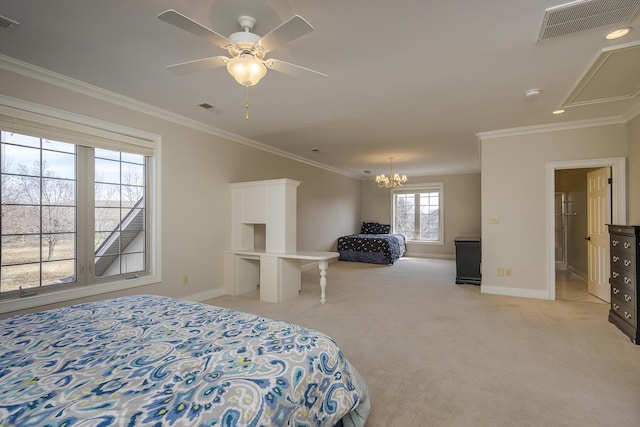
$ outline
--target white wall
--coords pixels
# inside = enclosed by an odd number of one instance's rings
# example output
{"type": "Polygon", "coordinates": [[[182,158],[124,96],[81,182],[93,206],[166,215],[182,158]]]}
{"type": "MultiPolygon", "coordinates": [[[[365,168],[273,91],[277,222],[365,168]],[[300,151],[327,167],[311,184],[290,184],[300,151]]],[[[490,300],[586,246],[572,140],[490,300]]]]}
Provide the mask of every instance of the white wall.
{"type": "MultiPolygon", "coordinates": [[[[455,258],[455,248],[454,239],[459,236],[480,236],[480,221],[481,181],[479,173],[414,177],[409,178],[410,184],[444,183],[444,245],[413,243],[407,243],[407,249],[408,255],[426,257],[455,258]]],[[[378,222],[387,224],[391,223],[391,201],[390,190],[378,188],[374,181],[362,181],[361,187],[362,203],[362,221],[369,222],[378,222]]],[[[358,232],[360,228],[360,223],[353,232],[358,232]]]]}
{"type": "Polygon", "coordinates": [[[547,270],[548,251],[553,250],[553,242],[547,242],[547,163],[552,162],[621,157],[627,156],[627,124],[622,123],[562,130],[532,131],[527,135],[524,131],[487,133],[481,135],[482,209],[482,292],[541,298],[548,298],[547,270]],[[497,268],[511,268],[512,277],[497,277],[497,268]],[[491,216],[498,216],[499,224],[490,224],[491,216]]]}
{"type": "MultiPolygon", "coordinates": [[[[203,299],[223,292],[223,251],[230,243],[229,183],[267,179],[291,178],[302,182],[298,189],[297,250],[335,250],[337,238],[351,231],[360,218],[360,181],[314,166],[221,138],[209,132],[180,124],[168,114],[152,114],[150,109],[129,108],[127,101],[113,94],[103,93],[100,98],[89,95],[89,90],[77,91],[75,83],[68,83],[47,75],[34,74],[36,79],[0,68],[0,94],[11,97],[149,132],[162,136],[161,230],[163,279],[161,283],[86,299],[98,299],[141,292],[195,299],[203,299]],[[189,285],[183,285],[183,276],[188,276],[189,285]]],[[[37,308],[44,309],[66,304],[61,303],[37,308]]]]}

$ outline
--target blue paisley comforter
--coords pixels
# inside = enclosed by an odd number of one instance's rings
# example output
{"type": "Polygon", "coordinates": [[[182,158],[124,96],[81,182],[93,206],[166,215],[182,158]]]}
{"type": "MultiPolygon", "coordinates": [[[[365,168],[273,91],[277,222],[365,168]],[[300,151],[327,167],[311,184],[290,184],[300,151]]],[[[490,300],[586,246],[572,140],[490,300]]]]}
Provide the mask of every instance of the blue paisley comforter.
{"type": "Polygon", "coordinates": [[[112,426],[215,426],[333,426],[342,419],[345,425],[363,425],[369,411],[366,386],[332,339],[321,333],[291,324],[218,307],[159,296],[137,295],[17,316],[0,321],[0,426],[112,426]]]}

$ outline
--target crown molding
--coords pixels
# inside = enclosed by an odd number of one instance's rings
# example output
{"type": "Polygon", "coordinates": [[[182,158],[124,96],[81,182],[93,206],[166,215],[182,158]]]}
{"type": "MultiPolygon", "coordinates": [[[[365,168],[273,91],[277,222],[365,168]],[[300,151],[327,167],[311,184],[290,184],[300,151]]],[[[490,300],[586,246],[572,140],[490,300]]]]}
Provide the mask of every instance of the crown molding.
{"type": "Polygon", "coordinates": [[[628,122],[640,115],[640,102],[638,102],[627,111],[623,114],[624,119],[628,122]]]}
{"type": "Polygon", "coordinates": [[[356,179],[361,179],[357,175],[275,148],[251,139],[243,137],[183,116],[125,96],[51,71],[4,55],[0,54],[0,68],[17,74],[53,85],[125,108],[203,132],[237,143],[296,161],[341,175],[356,179]]]}
{"type": "Polygon", "coordinates": [[[578,129],[583,128],[604,126],[611,125],[624,124],[628,121],[622,116],[611,116],[600,118],[565,122],[530,126],[515,128],[511,128],[499,130],[475,133],[477,137],[482,140],[504,137],[528,135],[533,134],[578,129]]]}

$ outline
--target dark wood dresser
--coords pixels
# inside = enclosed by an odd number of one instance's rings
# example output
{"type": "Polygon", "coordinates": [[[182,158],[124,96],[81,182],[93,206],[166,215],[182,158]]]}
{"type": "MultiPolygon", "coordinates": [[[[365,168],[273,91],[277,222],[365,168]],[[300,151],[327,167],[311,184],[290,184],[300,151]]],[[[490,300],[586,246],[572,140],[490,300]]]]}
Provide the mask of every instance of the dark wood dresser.
{"type": "Polygon", "coordinates": [[[630,338],[633,343],[640,344],[640,339],[637,316],[640,311],[638,304],[638,283],[640,276],[640,226],[609,225],[610,241],[610,253],[611,275],[609,280],[611,285],[611,306],[609,314],[609,321],[615,325],[630,338]]]}
{"type": "Polygon", "coordinates": [[[456,284],[470,284],[481,285],[481,251],[480,238],[476,237],[457,237],[454,239],[456,252],[456,284]]]}

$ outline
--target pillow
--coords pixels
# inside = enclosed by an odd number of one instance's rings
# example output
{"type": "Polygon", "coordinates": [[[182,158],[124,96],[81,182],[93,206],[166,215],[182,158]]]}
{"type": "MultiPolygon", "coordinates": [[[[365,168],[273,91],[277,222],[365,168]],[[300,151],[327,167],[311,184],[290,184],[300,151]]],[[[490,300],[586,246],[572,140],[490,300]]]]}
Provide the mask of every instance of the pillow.
{"type": "Polygon", "coordinates": [[[375,222],[363,222],[361,228],[361,234],[390,234],[390,225],[382,224],[375,222]]]}

